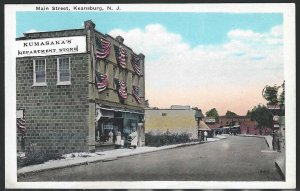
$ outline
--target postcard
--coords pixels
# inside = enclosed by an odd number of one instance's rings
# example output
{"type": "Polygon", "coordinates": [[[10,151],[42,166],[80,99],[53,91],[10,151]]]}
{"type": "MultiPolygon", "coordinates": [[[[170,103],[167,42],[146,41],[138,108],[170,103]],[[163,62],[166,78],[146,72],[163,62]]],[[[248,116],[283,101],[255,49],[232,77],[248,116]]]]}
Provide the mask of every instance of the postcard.
{"type": "Polygon", "coordinates": [[[295,68],[295,5],[291,3],[229,4],[185,4],[168,4],[5,4],[5,154],[6,188],[51,188],[154,189],[158,188],[179,189],[211,189],[296,188],[296,147],[295,68]]]}

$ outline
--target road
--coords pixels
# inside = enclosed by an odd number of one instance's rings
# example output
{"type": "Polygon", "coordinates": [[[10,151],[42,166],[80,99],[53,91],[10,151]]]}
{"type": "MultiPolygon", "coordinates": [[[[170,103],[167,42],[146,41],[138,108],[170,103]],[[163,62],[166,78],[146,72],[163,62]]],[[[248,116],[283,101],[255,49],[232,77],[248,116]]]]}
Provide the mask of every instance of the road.
{"type": "Polygon", "coordinates": [[[119,158],[113,161],[91,163],[87,165],[76,166],[69,168],[46,171],[35,174],[28,175],[24,177],[18,178],[18,181],[122,181],[209,181],[280,181],[282,180],[274,164],[274,160],[276,153],[270,152],[261,152],[261,150],[268,149],[264,138],[231,136],[227,138],[219,141],[206,143],[198,145],[183,147],[143,154],[127,157],[119,158]]]}

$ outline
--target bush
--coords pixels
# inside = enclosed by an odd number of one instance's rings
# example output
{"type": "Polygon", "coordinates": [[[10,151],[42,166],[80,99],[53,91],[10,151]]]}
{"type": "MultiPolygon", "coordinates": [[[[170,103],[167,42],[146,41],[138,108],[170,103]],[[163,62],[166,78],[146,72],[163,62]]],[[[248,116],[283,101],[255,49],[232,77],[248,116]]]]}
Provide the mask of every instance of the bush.
{"type": "Polygon", "coordinates": [[[145,145],[148,146],[152,146],[157,147],[165,145],[177,144],[190,142],[190,136],[189,134],[184,132],[182,133],[169,133],[171,132],[165,133],[160,133],[160,132],[155,134],[152,132],[147,132],[145,135],[145,145]]]}
{"type": "Polygon", "coordinates": [[[63,157],[61,155],[57,154],[51,154],[40,151],[32,151],[27,153],[25,158],[18,157],[17,160],[17,167],[20,168],[26,166],[38,164],[41,164],[47,161],[52,160],[62,159],[63,157]]]}

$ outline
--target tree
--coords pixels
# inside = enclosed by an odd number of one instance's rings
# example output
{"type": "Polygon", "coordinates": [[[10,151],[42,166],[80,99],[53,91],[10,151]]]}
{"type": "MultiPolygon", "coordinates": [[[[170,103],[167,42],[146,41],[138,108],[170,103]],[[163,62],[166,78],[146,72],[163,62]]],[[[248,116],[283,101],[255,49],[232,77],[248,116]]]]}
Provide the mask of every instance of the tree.
{"type": "Polygon", "coordinates": [[[217,112],[216,108],[214,108],[206,112],[206,116],[209,117],[213,117],[218,118],[219,117],[218,110],[217,112]]]}
{"type": "Polygon", "coordinates": [[[260,134],[262,134],[262,130],[265,130],[266,132],[266,129],[272,127],[272,122],[273,118],[272,115],[268,109],[263,105],[257,105],[259,106],[255,106],[249,113],[249,115],[252,121],[256,121],[257,123],[257,128],[260,129],[260,134]]]}
{"type": "Polygon", "coordinates": [[[251,112],[252,111],[248,110],[246,115],[247,117],[251,117],[251,112]]]}
{"type": "Polygon", "coordinates": [[[282,86],[275,86],[277,85],[272,86],[268,86],[268,85],[264,88],[263,92],[263,96],[268,102],[268,104],[277,104],[278,102],[278,89],[282,86]]]}
{"type": "Polygon", "coordinates": [[[281,87],[283,88],[281,95],[280,93],[279,102],[282,106],[283,105],[285,104],[285,81],[284,81],[281,87]]]}
{"type": "Polygon", "coordinates": [[[237,114],[233,112],[228,110],[225,115],[227,117],[232,117],[237,116],[237,114]]]}

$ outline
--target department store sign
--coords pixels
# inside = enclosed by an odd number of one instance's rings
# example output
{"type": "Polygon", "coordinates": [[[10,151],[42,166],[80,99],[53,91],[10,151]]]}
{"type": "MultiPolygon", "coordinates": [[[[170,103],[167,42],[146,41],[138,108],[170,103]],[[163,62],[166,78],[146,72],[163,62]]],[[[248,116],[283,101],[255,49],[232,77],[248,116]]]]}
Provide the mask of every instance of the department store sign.
{"type": "Polygon", "coordinates": [[[86,36],[73,36],[71,37],[47,38],[40,39],[18,40],[16,41],[17,47],[17,57],[28,57],[45,56],[54,55],[71,54],[86,53],[86,36]]]}

